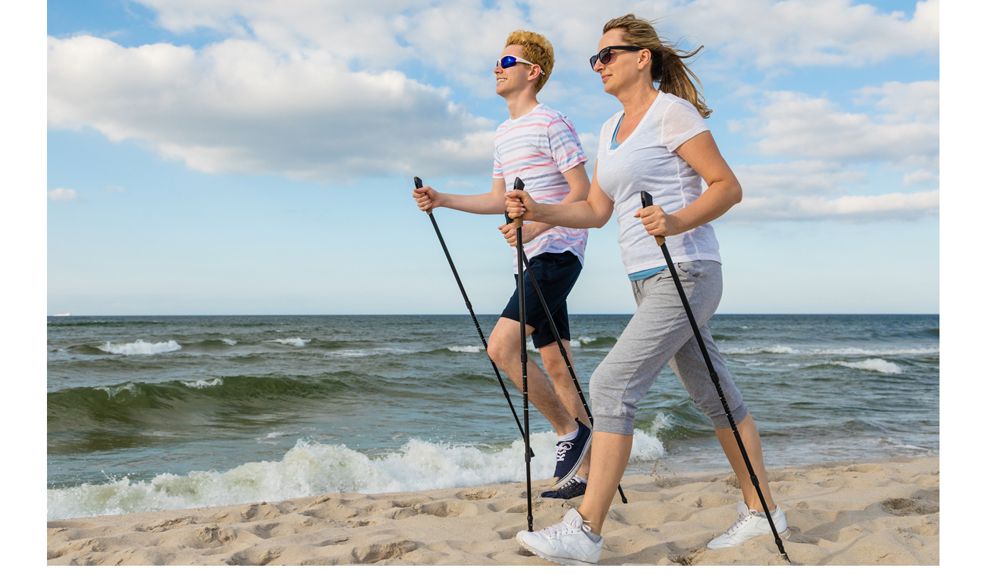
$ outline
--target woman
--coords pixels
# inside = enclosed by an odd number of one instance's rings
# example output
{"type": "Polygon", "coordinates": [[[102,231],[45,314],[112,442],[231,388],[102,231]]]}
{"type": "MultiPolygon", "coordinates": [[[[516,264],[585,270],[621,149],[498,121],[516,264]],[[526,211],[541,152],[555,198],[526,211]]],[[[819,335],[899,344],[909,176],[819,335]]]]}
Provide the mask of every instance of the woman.
{"type": "Polygon", "coordinates": [[[741,200],[742,188],[719,151],[704,121],[710,113],[682,59],[698,53],[680,53],[660,40],[652,24],[630,14],[607,22],[591,66],[601,77],[605,91],[619,99],[623,108],[603,125],[591,188],[587,200],[563,205],[542,205],[520,191],[507,192],[508,215],[561,226],[580,228],[602,227],[614,213],[618,222],[621,253],[638,308],[612,350],[594,372],[589,386],[594,419],[590,478],[580,509],[567,512],[562,522],[538,532],[521,531],[516,537],[522,546],[545,559],[564,564],[594,564],[599,559],[603,542],[600,532],[631,452],[635,408],[668,361],[696,404],[712,420],[720,443],[740,482],[743,498],[735,525],[707,545],[713,549],[738,545],[753,537],[772,533],[714,386],[655,237],[665,237],[679,275],[778,531],[787,534],[787,519],[770,497],[759,437],[753,421],[706,326],[716,309],[722,294],[721,259],[711,222],[741,200]],[[640,190],[652,193],[654,206],[641,209],[640,190]],[[709,185],[702,192],[702,179],[709,185]]]}

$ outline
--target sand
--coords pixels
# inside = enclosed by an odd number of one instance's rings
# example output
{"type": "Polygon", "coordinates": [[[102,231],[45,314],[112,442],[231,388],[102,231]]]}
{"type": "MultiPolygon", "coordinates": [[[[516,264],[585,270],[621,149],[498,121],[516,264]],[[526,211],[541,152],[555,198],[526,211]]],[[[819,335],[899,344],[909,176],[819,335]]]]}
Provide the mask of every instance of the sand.
{"type": "MultiPolygon", "coordinates": [[[[65,520],[48,521],[48,565],[266,565],[332,565],[355,564],[406,565],[545,565],[549,563],[520,549],[513,536],[527,526],[523,483],[374,495],[333,493],[284,501],[65,520]]],[[[939,561],[939,463],[937,457],[770,469],[772,491],[787,515],[791,533],[783,545],[795,565],[937,565],[939,561]]],[[[622,483],[630,502],[624,506],[616,497],[604,529],[605,545],[600,565],[783,565],[771,536],[759,537],[738,548],[710,551],[704,545],[734,521],[740,495],[733,474],[684,474],[658,471],[645,475],[627,475],[622,483]]],[[[557,522],[570,506],[579,506],[580,498],[568,502],[536,499],[533,507],[535,530],[557,522]]],[[[548,482],[533,483],[535,497],[548,482]]]]}

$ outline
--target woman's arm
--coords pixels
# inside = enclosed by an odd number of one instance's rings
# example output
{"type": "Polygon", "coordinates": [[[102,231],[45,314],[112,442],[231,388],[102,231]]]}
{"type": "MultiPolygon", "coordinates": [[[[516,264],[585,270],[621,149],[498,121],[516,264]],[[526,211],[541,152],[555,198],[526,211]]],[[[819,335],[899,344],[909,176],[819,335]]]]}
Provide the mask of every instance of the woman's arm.
{"type": "Polygon", "coordinates": [[[607,222],[613,212],[613,202],[602,190],[597,179],[597,164],[595,160],[594,176],[590,184],[586,199],[569,203],[549,204],[539,204],[523,191],[514,190],[506,193],[506,206],[508,215],[512,218],[522,217],[528,220],[542,222],[553,225],[575,228],[600,228],[607,222]]]}
{"type": "MultiPolygon", "coordinates": [[[[558,203],[567,204],[585,200],[589,192],[590,182],[585,170],[585,165],[581,163],[563,173],[571,191],[558,203]]],[[[554,224],[536,221],[523,224],[522,229],[523,242],[528,243],[546,231],[552,228],[554,224]]],[[[516,228],[506,223],[498,228],[512,247],[516,242],[516,228]]]]}
{"type": "Polygon", "coordinates": [[[702,132],[678,147],[676,153],[683,159],[704,179],[708,187],[699,198],[687,206],[668,215],[658,206],[638,209],[634,217],[641,218],[644,228],[653,236],[663,237],[682,233],[717,219],[742,199],[742,189],[736,177],[722,156],[710,132],[702,132]]]}

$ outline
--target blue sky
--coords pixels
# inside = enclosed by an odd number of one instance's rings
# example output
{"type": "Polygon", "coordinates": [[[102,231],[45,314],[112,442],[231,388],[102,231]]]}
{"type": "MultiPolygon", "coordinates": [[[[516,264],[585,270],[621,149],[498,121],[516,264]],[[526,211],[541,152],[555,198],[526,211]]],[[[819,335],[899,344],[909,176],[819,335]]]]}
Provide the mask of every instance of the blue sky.
{"type": "MultiPolygon", "coordinates": [[[[708,124],[744,187],[744,201],[716,223],[727,282],[720,313],[937,313],[939,309],[939,42],[937,2],[786,1],[526,2],[370,2],[137,0],[49,1],[47,14],[47,310],[48,314],[457,313],[466,312],[426,215],[409,198],[413,174],[444,192],[477,193],[490,189],[492,129],[508,115],[504,102],[493,93],[492,65],[509,30],[525,28],[543,32],[556,46],[556,68],[538,99],[568,114],[593,159],[600,124],[619,108],[587,66],[607,19],[629,12],[655,20],[661,35],[685,48],[706,46],[694,64],[713,114],[708,124]]],[[[435,215],[478,312],[498,313],[513,288],[509,251],[496,229],[502,218],[439,210],[435,215]]],[[[574,313],[628,313],[633,307],[611,223],[591,233],[585,268],[569,302],[574,313]]]]}

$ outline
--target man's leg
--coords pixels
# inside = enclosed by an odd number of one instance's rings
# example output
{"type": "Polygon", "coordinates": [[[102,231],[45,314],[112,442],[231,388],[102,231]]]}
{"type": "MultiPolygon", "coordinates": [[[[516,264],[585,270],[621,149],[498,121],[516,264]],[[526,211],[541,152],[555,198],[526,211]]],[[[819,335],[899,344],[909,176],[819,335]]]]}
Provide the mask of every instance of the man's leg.
{"type": "MultiPolygon", "coordinates": [[[[558,435],[566,435],[576,430],[577,426],[573,415],[564,408],[550,383],[533,359],[529,357],[527,362],[528,382],[528,399],[549,422],[558,435]]],[[[520,391],[522,388],[522,377],[520,355],[520,326],[518,322],[505,317],[500,317],[490,336],[488,344],[488,355],[508,376],[520,391]]],[[[530,334],[534,329],[530,326],[526,326],[526,333],[530,334]]]]}
{"type": "MultiPolygon", "coordinates": [[[[586,410],[574,383],[569,370],[556,342],[552,342],[539,350],[543,365],[552,383],[555,392],[565,411],[585,425],[589,422],[586,410]]],[[[584,478],[588,477],[590,455],[588,451],[582,465],[576,473],[584,478]]],[[[568,358],[572,363],[572,354],[569,341],[562,340],[568,358]]]]}

